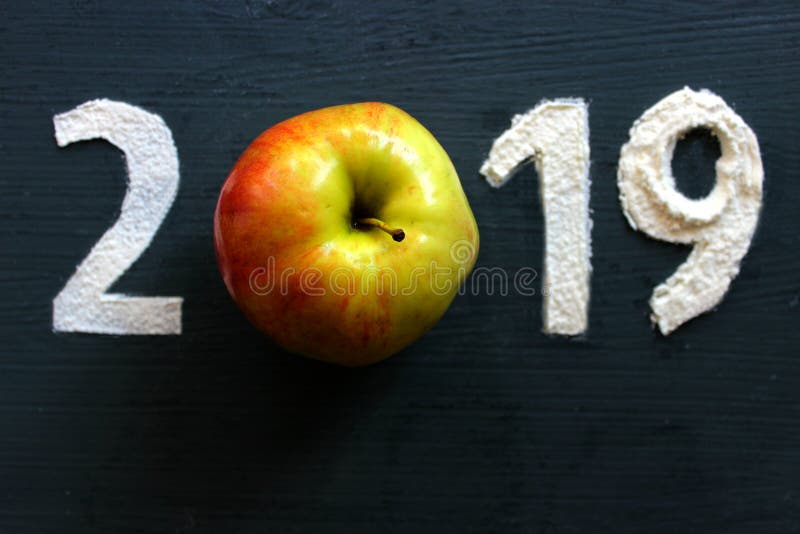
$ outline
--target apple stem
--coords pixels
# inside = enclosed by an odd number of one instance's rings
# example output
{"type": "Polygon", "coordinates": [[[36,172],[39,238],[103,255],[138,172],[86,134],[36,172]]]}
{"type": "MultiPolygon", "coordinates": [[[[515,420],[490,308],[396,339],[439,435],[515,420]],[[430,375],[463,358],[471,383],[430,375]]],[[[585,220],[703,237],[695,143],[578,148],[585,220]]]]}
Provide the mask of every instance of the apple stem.
{"type": "Polygon", "coordinates": [[[397,242],[403,241],[405,234],[403,230],[390,227],[382,221],[376,218],[366,217],[368,218],[360,218],[356,219],[356,223],[360,225],[364,225],[376,227],[392,236],[393,240],[397,242]]]}

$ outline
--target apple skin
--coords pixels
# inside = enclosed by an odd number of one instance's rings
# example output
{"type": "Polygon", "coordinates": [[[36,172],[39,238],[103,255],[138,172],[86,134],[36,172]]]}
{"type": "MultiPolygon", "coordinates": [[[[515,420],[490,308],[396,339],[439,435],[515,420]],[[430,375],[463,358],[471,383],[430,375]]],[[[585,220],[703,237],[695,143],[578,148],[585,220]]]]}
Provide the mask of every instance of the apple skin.
{"type": "Polygon", "coordinates": [[[231,296],[251,322],[290,352],[347,366],[369,365],[392,355],[420,337],[441,318],[474,265],[480,244],[477,225],[451,160],[430,132],[407,113],[389,104],[372,102],[330,107],[305,113],[273,126],[256,138],[235,164],[221,190],[214,217],[214,238],[220,272],[231,296]],[[356,217],[373,217],[404,231],[406,238],[399,242],[376,227],[354,224],[356,217]]]}

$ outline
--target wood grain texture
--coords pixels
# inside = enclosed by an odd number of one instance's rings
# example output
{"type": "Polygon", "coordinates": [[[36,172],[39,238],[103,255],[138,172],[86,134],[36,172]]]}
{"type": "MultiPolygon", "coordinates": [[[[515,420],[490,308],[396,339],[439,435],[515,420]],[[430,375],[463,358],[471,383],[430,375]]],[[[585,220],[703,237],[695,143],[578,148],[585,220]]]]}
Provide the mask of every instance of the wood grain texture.
{"type": "MultiPolygon", "coordinates": [[[[800,236],[799,232],[800,14],[796,2],[485,2],[435,3],[288,1],[115,2],[59,1],[6,2],[0,9],[0,286],[0,532],[527,532],[668,532],[783,533],[800,531],[800,236]],[[594,268],[589,334],[575,341],[541,335],[541,297],[481,293],[460,296],[437,327],[404,353],[370,369],[344,370],[284,355],[247,324],[231,302],[216,271],[210,221],[219,186],[238,154],[263,129],[298,112],[348,101],[383,100],[402,106],[430,129],[453,157],[482,232],[479,265],[509,269],[542,265],[542,221],[535,170],[526,165],[506,187],[493,191],[477,176],[480,163],[511,117],[545,98],[581,96],[590,102],[594,268]],[[686,85],[709,88],[723,97],[759,135],[765,169],[765,207],[754,244],[720,309],[664,338],[653,332],[647,318],[649,292],[685,259],[688,249],[653,241],[628,229],[617,200],[616,161],[632,121],[661,97],[686,85]],[[122,155],[107,143],[91,142],[56,148],[51,116],[97,97],[123,100],[160,114],[172,129],[181,161],[181,185],[177,201],[151,247],[113,289],[142,295],[184,295],[184,335],[156,338],[52,334],[50,302],[117,213],[125,188],[122,155]]],[[[698,134],[679,146],[674,167],[681,186],[696,196],[709,188],[718,146],[698,134]]]]}

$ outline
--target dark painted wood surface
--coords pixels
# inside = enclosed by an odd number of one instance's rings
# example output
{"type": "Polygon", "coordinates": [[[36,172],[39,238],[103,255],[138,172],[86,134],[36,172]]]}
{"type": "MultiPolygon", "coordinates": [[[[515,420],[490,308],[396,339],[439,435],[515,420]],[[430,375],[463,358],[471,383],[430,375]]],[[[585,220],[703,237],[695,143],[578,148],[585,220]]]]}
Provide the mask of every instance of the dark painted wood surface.
{"type": "MultiPolygon", "coordinates": [[[[357,531],[698,532],[784,533],[800,530],[800,302],[798,106],[800,11],[796,2],[421,3],[385,2],[116,2],[6,1],[0,7],[0,282],[0,532],[190,532],[357,531]],[[217,274],[211,238],[211,215],[219,186],[241,149],[264,128],[298,112],[347,101],[385,100],[403,107],[431,129],[453,157],[483,234],[479,265],[509,269],[541,265],[542,221],[535,170],[527,165],[503,190],[491,190],[476,173],[494,138],[508,126],[510,117],[546,98],[578,95],[590,101],[595,258],[589,334],[582,340],[553,339],[541,334],[540,296],[461,295],[438,326],[410,349],[371,369],[344,370],[285,355],[270,345],[239,316],[217,274]],[[632,121],[657,100],[685,85],[710,88],[725,98],[759,135],[766,176],[765,210],[751,251],[722,306],[665,339],[651,330],[647,317],[649,293],[686,257],[688,249],[649,240],[627,228],[617,200],[616,161],[632,121]],[[121,153],[99,140],[57,149],[50,117],[97,96],[126,101],[160,114],[172,129],[180,155],[182,180],[178,199],[150,249],[114,287],[120,292],[185,296],[184,334],[173,338],[52,334],[51,300],[117,213],[125,188],[121,153]]],[[[674,168],[685,191],[699,196],[711,186],[717,145],[697,134],[679,146],[674,168]]]]}

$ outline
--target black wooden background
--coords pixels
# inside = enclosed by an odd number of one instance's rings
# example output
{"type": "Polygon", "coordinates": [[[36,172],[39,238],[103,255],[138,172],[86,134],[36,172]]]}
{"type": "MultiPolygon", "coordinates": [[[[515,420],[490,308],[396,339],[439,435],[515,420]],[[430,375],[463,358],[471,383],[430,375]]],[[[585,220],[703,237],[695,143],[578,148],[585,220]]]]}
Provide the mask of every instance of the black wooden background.
{"type": "MultiPolygon", "coordinates": [[[[800,7],[796,2],[384,2],[197,1],[139,2],[4,0],[0,5],[0,505],[0,532],[323,532],[445,531],[786,533],[800,531],[800,261],[797,207],[800,203],[799,127],[800,7]],[[381,99],[403,107],[429,128],[452,155],[481,229],[480,266],[541,268],[543,223],[534,168],[528,164],[504,189],[492,190],[476,172],[495,137],[541,98],[581,96],[590,102],[594,268],[589,333],[576,341],[541,334],[541,296],[461,295],[435,329],[408,350],[370,369],[345,370],[283,354],[246,323],[229,298],[217,272],[212,241],[212,212],[220,185],[241,150],[263,129],[298,112],[344,102],[381,99]],[[767,187],[760,227],[739,276],[720,308],[664,338],[652,330],[647,317],[649,292],[684,260],[689,249],[650,240],[627,226],[617,201],[616,161],[629,127],[646,108],[684,85],[716,91],[746,120],[760,138],[767,187]],[[51,333],[51,300],[116,215],[126,187],[121,152],[101,141],[56,147],[51,116],[98,96],[129,102],[161,115],[172,130],[181,159],[179,196],[149,250],[113,288],[118,292],[185,297],[182,336],[128,337],[51,333]]],[[[712,185],[717,142],[701,131],[679,145],[673,167],[686,194],[702,196],[712,185]]]]}

